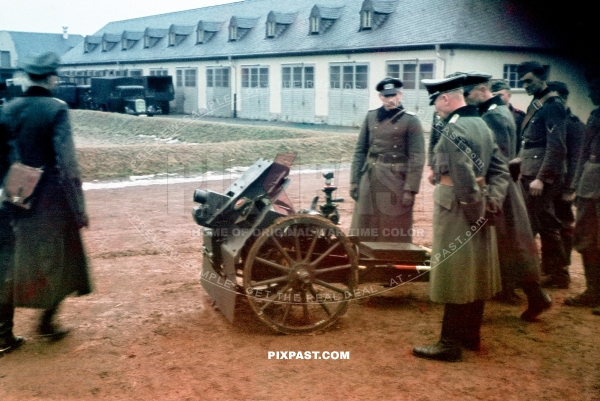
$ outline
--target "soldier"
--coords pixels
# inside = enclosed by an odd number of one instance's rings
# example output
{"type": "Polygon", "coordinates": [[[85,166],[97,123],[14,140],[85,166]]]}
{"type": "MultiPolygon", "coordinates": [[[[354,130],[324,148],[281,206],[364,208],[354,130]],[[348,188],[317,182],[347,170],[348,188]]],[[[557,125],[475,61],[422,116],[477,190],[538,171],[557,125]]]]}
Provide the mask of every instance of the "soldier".
{"type": "MultiPolygon", "coordinates": [[[[583,146],[582,146],[575,176],[571,184],[571,189],[576,190],[577,200],[576,198],[577,213],[575,227],[575,249],[581,253],[583,261],[587,288],[583,293],[565,299],[565,304],[571,306],[600,306],[600,108],[596,108],[591,114],[586,125],[586,132],[583,146]]],[[[590,79],[589,85],[590,97],[594,105],[600,106],[600,77],[590,79]]],[[[600,308],[596,308],[593,313],[600,314],[600,308]]]]}
{"type": "Polygon", "coordinates": [[[485,301],[501,290],[501,285],[495,234],[495,229],[484,216],[487,204],[491,212],[496,212],[503,202],[509,178],[507,166],[498,156],[498,149],[494,142],[493,135],[483,120],[478,116],[476,107],[465,105],[462,87],[465,74],[440,80],[422,80],[430,95],[431,103],[445,123],[441,138],[435,146],[433,162],[438,181],[434,193],[432,264],[430,275],[430,297],[432,301],[445,304],[440,341],[432,345],[415,347],[412,351],[417,357],[455,362],[461,358],[463,347],[473,350],[480,348],[480,330],[485,301]]]}
{"type": "MultiPolygon", "coordinates": [[[[500,213],[495,219],[498,236],[498,244],[499,260],[502,279],[502,291],[500,299],[513,304],[518,298],[514,290],[515,286],[522,287],[528,299],[528,308],[521,316],[522,320],[531,321],[535,320],[540,313],[551,306],[551,301],[548,295],[540,288],[540,278],[538,250],[530,225],[522,193],[517,182],[509,180],[507,194],[500,213]]],[[[493,132],[495,141],[499,148],[501,157],[506,162],[516,157],[516,128],[513,117],[499,95],[493,96],[489,87],[490,74],[474,73],[466,73],[465,86],[464,90],[467,103],[478,107],[479,114],[493,132]]]]}
{"type": "Polygon", "coordinates": [[[568,268],[568,261],[560,235],[562,225],[554,210],[554,198],[561,192],[566,166],[566,113],[564,105],[556,93],[551,92],[546,83],[546,71],[542,65],[536,62],[524,62],[519,65],[517,70],[519,78],[528,94],[534,96],[522,126],[523,139],[519,157],[522,161],[520,182],[523,190],[533,233],[540,234],[542,246],[542,257],[543,285],[561,288],[568,288],[570,280],[568,268]]]}
{"type": "Polygon", "coordinates": [[[377,84],[376,88],[383,106],[368,112],[358,137],[351,167],[350,195],[356,201],[351,224],[351,231],[357,234],[362,241],[399,242],[412,243],[413,206],[415,196],[418,192],[423,169],[425,153],[424,140],[421,124],[414,114],[404,109],[401,103],[401,91],[402,83],[399,79],[386,78],[377,84]],[[391,233],[399,233],[397,238],[390,237],[391,233]]]}
{"type": "Polygon", "coordinates": [[[569,92],[567,85],[562,82],[556,81],[552,81],[547,83],[550,90],[557,93],[565,105],[567,114],[565,143],[567,152],[566,161],[566,166],[567,170],[563,181],[561,190],[557,195],[554,201],[555,212],[562,225],[560,234],[568,261],[570,265],[573,246],[574,229],[575,217],[573,213],[573,206],[574,192],[571,188],[572,181],[574,176],[580,151],[582,146],[585,134],[585,124],[576,116],[571,111],[567,104],[569,92]]]}
{"type": "Polygon", "coordinates": [[[45,171],[36,190],[31,210],[26,212],[16,211],[12,214],[15,238],[14,257],[14,269],[9,278],[10,286],[2,289],[3,295],[0,301],[0,346],[10,350],[16,348],[23,340],[12,334],[14,307],[28,307],[44,309],[37,329],[39,335],[55,340],[62,338],[67,334],[67,330],[59,328],[53,319],[62,300],[72,292],[83,296],[91,291],[86,258],[79,230],[88,224],[75,149],[68,116],[69,111],[66,103],[53,97],[51,91],[58,83],[57,70],[60,60],[56,54],[49,52],[33,58],[23,66],[33,84],[22,97],[5,104],[0,122],[14,143],[12,154],[25,165],[41,168],[45,171]]]}
{"type": "Polygon", "coordinates": [[[499,95],[504,105],[506,105],[511,113],[514,119],[516,126],[516,154],[518,154],[520,150],[522,138],[521,135],[521,126],[526,114],[525,112],[521,110],[516,108],[510,103],[510,99],[512,95],[510,86],[506,81],[502,80],[495,80],[491,85],[490,90],[494,96],[499,95]]]}

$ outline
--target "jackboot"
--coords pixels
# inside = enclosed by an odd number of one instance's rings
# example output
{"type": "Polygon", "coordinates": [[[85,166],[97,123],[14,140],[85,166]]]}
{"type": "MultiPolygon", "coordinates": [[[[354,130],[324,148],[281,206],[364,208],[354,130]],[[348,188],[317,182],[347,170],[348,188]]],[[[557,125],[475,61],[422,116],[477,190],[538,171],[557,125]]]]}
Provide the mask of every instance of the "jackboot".
{"type": "Polygon", "coordinates": [[[46,310],[42,313],[37,331],[40,336],[45,337],[52,341],[57,341],[65,337],[69,332],[69,330],[57,327],[53,321],[58,309],[57,305],[56,307],[46,310]]]}
{"type": "Polygon", "coordinates": [[[531,322],[535,321],[540,314],[551,307],[552,301],[550,297],[540,286],[538,282],[534,281],[530,281],[523,284],[523,290],[527,297],[528,303],[528,308],[521,314],[520,318],[525,321],[531,322]]]}
{"type": "Polygon", "coordinates": [[[584,264],[584,268],[586,283],[586,290],[582,293],[565,299],[564,304],[568,306],[585,307],[594,307],[600,305],[600,265],[597,260],[598,258],[594,253],[588,252],[582,252],[582,257],[584,264]]]}
{"type": "Polygon", "coordinates": [[[449,339],[442,339],[434,344],[426,346],[418,346],[413,348],[413,354],[418,357],[422,358],[450,362],[455,362],[461,360],[462,356],[462,350],[457,342],[449,339]]]}
{"type": "Polygon", "coordinates": [[[20,337],[14,335],[12,329],[13,329],[14,307],[11,305],[4,305],[0,305],[0,356],[6,353],[8,353],[20,347],[24,342],[24,338],[20,337]]]}

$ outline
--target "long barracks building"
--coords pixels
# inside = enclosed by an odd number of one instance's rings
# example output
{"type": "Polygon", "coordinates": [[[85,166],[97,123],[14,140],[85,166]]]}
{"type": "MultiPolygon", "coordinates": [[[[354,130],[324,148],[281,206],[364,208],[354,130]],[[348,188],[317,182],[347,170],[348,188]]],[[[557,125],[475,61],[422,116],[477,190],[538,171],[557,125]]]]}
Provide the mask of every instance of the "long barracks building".
{"type": "Polygon", "coordinates": [[[400,78],[404,82],[403,99],[404,106],[421,116],[425,126],[431,121],[431,108],[425,88],[419,83],[422,78],[440,78],[454,71],[480,70],[507,80],[513,89],[513,104],[525,110],[530,99],[519,85],[515,69],[520,62],[534,59],[549,67],[549,79],[564,81],[571,90],[569,105],[575,114],[586,120],[593,107],[588,98],[582,68],[559,55],[557,44],[503,0],[335,0],[319,3],[309,0],[246,0],[240,2],[108,23],[95,34],[87,37],[63,57],[63,73],[72,76],[116,76],[173,75],[175,83],[175,98],[170,109],[179,113],[352,126],[360,125],[367,111],[380,105],[374,86],[382,78],[388,76],[400,78]]]}

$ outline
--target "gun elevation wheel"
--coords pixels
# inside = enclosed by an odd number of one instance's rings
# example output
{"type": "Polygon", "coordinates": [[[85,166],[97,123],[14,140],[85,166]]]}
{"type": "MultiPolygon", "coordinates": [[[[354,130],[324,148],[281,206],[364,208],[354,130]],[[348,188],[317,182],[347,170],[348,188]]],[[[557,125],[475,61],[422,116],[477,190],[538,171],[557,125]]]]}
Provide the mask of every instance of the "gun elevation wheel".
{"type": "Polygon", "coordinates": [[[318,216],[289,216],[277,220],[260,235],[251,248],[246,259],[244,269],[244,290],[251,306],[259,318],[273,329],[279,332],[291,334],[305,333],[325,329],[334,323],[346,310],[358,282],[358,260],[350,241],[342,231],[328,220],[318,216]]]}

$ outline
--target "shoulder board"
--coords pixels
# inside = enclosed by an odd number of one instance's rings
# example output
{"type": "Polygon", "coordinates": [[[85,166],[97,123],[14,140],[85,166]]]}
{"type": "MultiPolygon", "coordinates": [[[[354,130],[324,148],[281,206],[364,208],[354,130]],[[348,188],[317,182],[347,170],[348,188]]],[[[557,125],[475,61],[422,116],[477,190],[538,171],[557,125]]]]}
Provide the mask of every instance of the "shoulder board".
{"type": "Polygon", "coordinates": [[[416,113],[409,111],[405,110],[405,113],[411,115],[411,116],[415,116],[416,114],[416,113]]]}
{"type": "Polygon", "coordinates": [[[54,97],[52,98],[57,101],[61,104],[67,105],[68,104],[64,101],[58,98],[54,97]]]}
{"type": "Polygon", "coordinates": [[[497,106],[497,104],[492,104],[488,109],[488,111],[494,110],[497,106]]]}
{"type": "Polygon", "coordinates": [[[460,116],[457,114],[456,114],[450,119],[449,123],[456,123],[456,122],[459,118],[460,116]]]}

